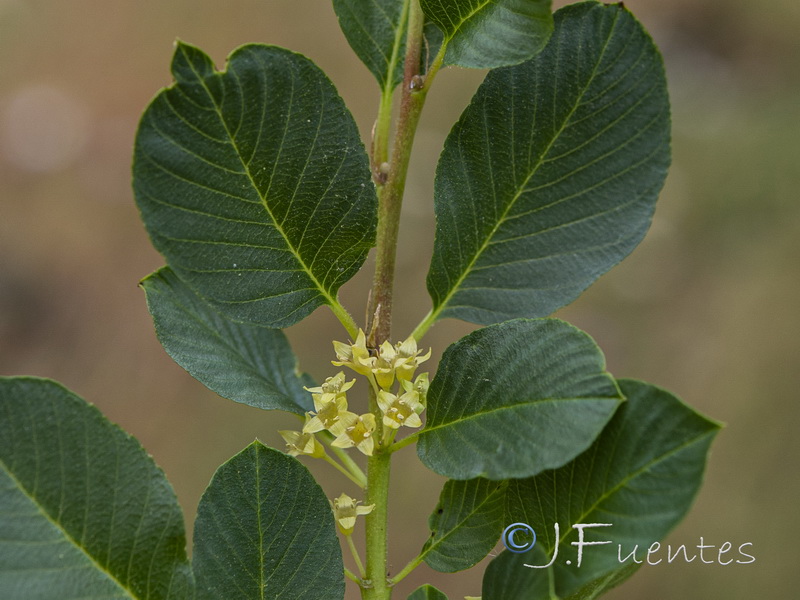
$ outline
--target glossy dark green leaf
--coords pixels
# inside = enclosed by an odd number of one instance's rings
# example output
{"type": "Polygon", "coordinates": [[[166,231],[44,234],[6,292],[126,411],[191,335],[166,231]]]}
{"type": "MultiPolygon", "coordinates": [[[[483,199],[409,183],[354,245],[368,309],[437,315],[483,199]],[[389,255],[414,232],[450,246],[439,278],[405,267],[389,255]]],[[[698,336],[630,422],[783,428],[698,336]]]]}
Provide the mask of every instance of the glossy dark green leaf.
{"type": "Polygon", "coordinates": [[[219,468],[199,504],[194,533],[193,566],[197,581],[197,600],[342,600],[345,590],[342,557],[330,505],[324,493],[305,467],[297,460],[256,441],[219,468]]]}
{"type": "Polygon", "coordinates": [[[616,409],[622,398],[612,377],[606,371],[602,353],[590,337],[574,327],[557,319],[518,319],[477,330],[450,346],[445,352],[429,390],[427,422],[417,444],[418,456],[429,469],[452,479],[488,478],[492,480],[533,476],[543,470],[560,467],[588,448],[616,409]]]}
{"type": "Polygon", "coordinates": [[[382,89],[392,88],[402,81],[406,31],[407,3],[403,0],[333,0],[333,6],[344,34],[353,50],[377,79],[382,89]]]}
{"type": "Polygon", "coordinates": [[[457,481],[451,480],[445,483],[436,508],[429,518],[429,525],[431,536],[424,546],[421,554],[428,565],[437,571],[452,573],[470,568],[484,558],[496,545],[504,526],[505,514],[505,495],[506,483],[477,478],[465,481],[457,481]]]}
{"type": "Polygon", "coordinates": [[[490,68],[516,64],[532,58],[543,48],[553,29],[553,19],[550,0],[420,0],[420,4],[428,19],[442,31],[447,45],[444,63],[463,67],[490,68]]]}
{"type": "MultiPolygon", "coordinates": [[[[566,599],[593,598],[623,580],[640,565],[631,558],[624,560],[635,549],[638,562],[644,560],[651,545],[661,540],[683,517],[688,510],[701,484],[709,447],[720,426],[701,416],[667,392],[642,382],[622,380],[620,386],[627,399],[591,448],[564,467],[529,478],[509,482],[507,494],[507,518],[509,523],[525,522],[537,532],[536,551],[501,559],[510,570],[516,564],[517,580],[513,585],[541,589],[540,581],[552,579],[556,596],[566,599]],[[583,547],[580,567],[577,558],[578,531],[573,524],[611,524],[586,528],[584,542],[611,542],[583,547]],[[540,566],[549,564],[558,548],[552,567],[540,569],[525,568],[525,563],[540,566]],[[555,523],[559,524],[559,536],[555,535],[555,523]]],[[[663,548],[651,558],[666,563],[668,551],[682,558],[678,548],[663,548]]],[[[544,600],[552,597],[547,593],[525,595],[526,600],[544,600]]],[[[488,595],[487,600],[508,597],[488,595]]]]}
{"type": "Polygon", "coordinates": [[[491,71],[446,141],[437,170],[435,192],[437,224],[434,253],[427,282],[434,306],[434,317],[455,317],[484,325],[516,317],[542,317],[569,303],[596,279],[626,256],[641,240],[649,226],[658,193],[664,181],[669,163],[669,105],[661,57],[648,34],[623,6],[584,2],[557,11],[555,31],[543,53],[522,65],[491,71]]]}
{"type": "Polygon", "coordinates": [[[299,372],[297,361],[284,334],[279,330],[233,322],[219,314],[176,276],[168,266],[146,277],[141,284],[146,293],[148,307],[153,318],[158,339],[172,358],[195,378],[212,390],[226,398],[258,408],[283,410],[302,415],[313,408],[310,402],[312,396],[302,388],[314,385],[310,377],[299,372]]]}
{"type": "Polygon", "coordinates": [[[229,318],[275,328],[292,325],[323,304],[337,305],[336,290],[360,268],[375,237],[376,199],[366,154],[353,119],[328,78],[307,58],[284,49],[260,45],[245,45],[230,55],[225,72],[216,72],[210,59],[198,49],[179,42],[171,65],[176,84],[160,92],[143,114],[136,140],[133,171],[135,197],[151,239],[178,276],[229,318]]]}
{"type": "Polygon", "coordinates": [[[445,594],[433,586],[426,584],[417,589],[409,596],[407,600],[448,600],[445,594]]]}
{"type": "Polygon", "coordinates": [[[192,598],[192,575],[186,555],[183,518],[174,493],[164,475],[136,440],[111,423],[94,407],[53,381],[28,377],[0,378],[0,555],[0,597],[12,600],[64,600],[98,598],[182,600],[192,598]]]}

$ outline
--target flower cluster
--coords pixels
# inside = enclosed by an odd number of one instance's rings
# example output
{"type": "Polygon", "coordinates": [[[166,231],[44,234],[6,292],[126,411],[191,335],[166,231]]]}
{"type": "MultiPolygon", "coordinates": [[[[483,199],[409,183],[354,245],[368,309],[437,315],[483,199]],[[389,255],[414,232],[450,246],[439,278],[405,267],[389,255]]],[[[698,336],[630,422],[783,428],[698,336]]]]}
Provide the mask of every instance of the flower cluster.
{"type": "MultiPolygon", "coordinates": [[[[413,377],[419,365],[431,356],[430,350],[422,356],[413,336],[394,346],[385,341],[376,351],[368,349],[363,331],[359,331],[355,343],[333,342],[337,358],[332,364],[346,367],[369,378],[375,390],[381,415],[369,413],[358,414],[348,410],[347,392],[354,386],[355,380],[348,381],[341,371],[318,387],[306,388],[312,395],[315,411],[308,412],[302,431],[280,431],[287,444],[287,451],[292,455],[325,456],[325,450],[313,435],[325,429],[334,436],[331,446],[339,448],[356,448],[368,457],[374,453],[376,445],[375,433],[378,428],[377,418],[382,418],[382,425],[393,432],[403,426],[415,428],[423,425],[419,415],[424,411],[428,382],[428,373],[413,377]],[[399,381],[398,389],[393,394],[392,387],[399,381]]],[[[390,442],[392,438],[384,437],[384,442],[390,442]]]]}
{"type": "Polygon", "coordinates": [[[431,355],[431,350],[421,357],[415,339],[411,336],[393,347],[387,340],[376,351],[370,352],[366,345],[366,339],[363,331],[359,330],[356,342],[351,344],[333,341],[334,347],[338,360],[331,362],[337,366],[345,366],[360,374],[373,377],[379,387],[384,390],[390,390],[396,379],[402,382],[411,380],[419,364],[429,359],[431,355]]]}

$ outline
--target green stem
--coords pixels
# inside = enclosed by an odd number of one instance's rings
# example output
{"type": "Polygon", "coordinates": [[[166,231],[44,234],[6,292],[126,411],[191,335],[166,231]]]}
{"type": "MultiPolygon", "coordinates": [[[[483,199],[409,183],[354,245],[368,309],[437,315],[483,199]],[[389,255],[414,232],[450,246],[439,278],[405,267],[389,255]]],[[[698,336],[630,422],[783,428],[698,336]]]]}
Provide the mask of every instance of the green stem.
{"type": "Polygon", "coordinates": [[[433,324],[436,320],[438,316],[438,312],[431,308],[431,310],[415,329],[413,330],[412,335],[416,341],[420,341],[425,334],[428,330],[433,324]]]}
{"type": "Polygon", "coordinates": [[[388,160],[389,138],[391,126],[391,117],[395,84],[394,75],[398,62],[401,58],[400,51],[405,36],[409,10],[411,0],[404,0],[399,22],[399,26],[396,32],[391,56],[387,68],[385,82],[381,91],[381,100],[373,134],[372,147],[372,168],[376,183],[380,186],[384,184],[383,175],[380,171],[380,166],[388,160]]]}
{"type": "Polygon", "coordinates": [[[399,115],[386,183],[379,190],[378,223],[376,245],[376,264],[372,290],[367,315],[370,321],[368,325],[368,344],[372,347],[377,347],[390,337],[394,279],[399,223],[407,172],[414,138],[428,86],[420,84],[419,72],[424,16],[417,0],[410,1],[404,77],[399,115]]]}
{"type": "Polygon", "coordinates": [[[422,553],[410,561],[396,576],[392,577],[389,581],[390,585],[394,586],[408,575],[422,563],[425,553],[422,553]]]}
{"type": "MultiPolygon", "coordinates": [[[[413,143],[420,116],[428,90],[443,61],[444,51],[440,51],[425,78],[420,77],[420,63],[424,17],[418,0],[407,0],[403,9],[408,11],[405,61],[399,113],[391,155],[388,159],[389,166],[384,185],[378,185],[378,217],[375,272],[368,307],[367,345],[375,349],[391,337],[393,292],[399,225],[402,202],[413,143]]],[[[363,600],[390,600],[393,588],[387,577],[387,526],[391,453],[379,444],[368,461],[366,503],[375,507],[366,517],[366,574],[361,590],[363,600]]],[[[373,162],[386,156],[383,144],[388,135],[387,114],[392,109],[385,89],[381,103],[381,113],[376,124],[377,146],[373,148],[373,162]]],[[[375,415],[377,423],[375,434],[377,440],[382,440],[382,417],[377,401],[377,391],[373,388],[370,394],[370,411],[375,415]]],[[[378,182],[383,182],[383,169],[378,182]]]]}
{"type": "Polygon", "coordinates": [[[352,481],[361,488],[364,489],[366,486],[366,482],[361,480],[353,474],[347,469],[343,466],[330,457],[329,455],[325,454],[322,458],[329,464],[338,470],[352,481]]]}
{"type": "Polygon", "coordinates": [[[416,432],[412,434],[393,444],[387,448],[387,452],[391,453],[395,452],[417,441],[417,440],[421,432],[416,432]]]}
{"type": "Polygon", "coordinates": [[[365,583],[369,581],[369,587],[362,587],[362,600],[388,600],[391,596],[391,587],[387,579],[387,526],[390,465],[390,454],[376,450],[375,454],[368,459],[368,485],[365,504],[376,506],[366,517],[366,568],[365,583]]]}
{"type": "Polygon", "coordinates": [[[345,568],[344,571],[345,576],[346,576],[351,580],[356,583],[360,586],[362,584],[362,580],[355,574],[350,571],[349,569],[345,568]]]}
{"type": "Polygon", "coordinates": [[[337,298],[335,301],[328,305],[331,310],[344,327],[353,340],[355,340],[358,333],[358,326],[353,318],[345,308],[339,302],[337,298]]]}
{"type": "Polygon", "coordinates": [[[366,487],[367,481],[366,475],[359,466],[343,448],[332,446],[333,437],[328,431],[324,431],[317,434],[319,438],[340,460],[343,464],[354,477],[358,479],[358,484],[362,489],[366,487]]]}
{"type": "Polygon", "coordinates": [[[365,576],[365,570],[359,554],[357,549],[352,539],[352,535],[346,535],[348,546],[355,562],[359,573],[362,578],[365,576]]]}

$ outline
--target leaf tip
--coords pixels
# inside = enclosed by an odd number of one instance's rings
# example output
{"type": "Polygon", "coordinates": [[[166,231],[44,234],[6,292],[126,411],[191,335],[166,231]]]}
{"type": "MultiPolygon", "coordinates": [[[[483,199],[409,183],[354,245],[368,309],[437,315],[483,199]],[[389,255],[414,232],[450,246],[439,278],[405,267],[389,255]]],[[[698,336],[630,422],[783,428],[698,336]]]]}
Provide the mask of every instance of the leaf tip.
{"type": "Polygon", "coordinates": [[[195,81],[199,79],[203,79],[213,74],[215,71],[214,65],[210,58],[201,50],[197,47],[176,38],[174,45],[174,51],[171,66],[171,72],[176,82],[180,82],[195,81]]]}

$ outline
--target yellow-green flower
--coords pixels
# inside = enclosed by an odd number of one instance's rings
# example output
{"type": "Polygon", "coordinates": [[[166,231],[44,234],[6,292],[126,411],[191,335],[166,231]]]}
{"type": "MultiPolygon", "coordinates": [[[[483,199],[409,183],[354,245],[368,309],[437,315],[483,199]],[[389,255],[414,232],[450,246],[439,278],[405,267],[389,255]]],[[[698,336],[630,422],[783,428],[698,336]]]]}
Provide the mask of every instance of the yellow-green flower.
{"type": "Polygon", "coordinates": [[[280,434],[286,442],[287,453],[292,456],[305,455],[315,458],[321,458],[326,454],[325,449],[312,433],[303,432],[288,430],[279,430],[280,434]]]}
{"type": "Polygon", "coordinates": [[[333,342],[335,352],[338,360],[331,363],[337,366],[345,366],[363,375],[370,375],[374,358],[370,356],[369,351],[366,346],[366,338],[363,330],[359,329],[355,344],[347,344],[336,341],[333,342]]]}
{"type": "Polygon", "coordinates": [[[417,376],[413,383],[411,381],[401,380],[402,389],[407,392],[417,392],[419,396],[419,404],[415,407],[415,411],[419,414],[424,411],[427,404],[427,393],[430,385],[429,378],[429,374],[426,372],[417,376]]]}
{"type": "Polygon", "coordinates": [[[314,433],[326,429],[331,429],[347,411],[348,406],[345,394],[323,393],[321,394],[313,394],[314,405],[316,412],[307,413],[307,420],[303,428],[303,432],[308,433],[314,433]]]}
{"type": "Polygon", "coordinates": [[[375,505],[359,506],[361,502],[354,499],[343,493],[332,502],[335,519],[340,530],[345,535],[349,535],[353,532],[356,522],[357,516],[367,515],[373,510],[375,505]]]}
{"type": "Polygon", "coordinates": [[[330,432],[338,437],[332,442],[332,446],[344,448],[349,448],[354,446],[359,450],[366,455],[371,456],[374,450],[374,440],[373,436],[376,426],[375,416],[369,412],[361,416],[351,412],[344,412],[339,416],[339,420],[330,428],[330,432]]]}
{"type": "Polygon", "coordinates": [[[388,427],[393,429],[397,429],[403,425],[414,428],[422,426],[422,422],[418,414],[425,410],[419,400],[419,394],[415,391],[407,391],[398,397],[394,394],[381,390],[378,395],[377,401],[380,408],[383,413],[383,424],[388,427]]]}
{"type": "Polygon", "coordinates": [[[389,389],[394,382],[395,376],[395,372],[394,363],[396,358],[396,354],[395,350],[389,342],[385,342],[379,347],[378,356],[373,358],[371,369],[379,386],[384,389],[389,389]]]}
{"type": "Polygon", "coordinates": [[[326,378],[325,382],[321,386],[310,388],[303,388],[309,392],[319,394],[345,394],[355,383],[355,379],[354,379],[347,383],[344,372],[342,370],[334,376],[326,378]]]}
{"type": "Polygon", "coordinates": [[[406,340],[396,346],[394,365],[396,377],[400,380],[410,381],[417,367],[423,362],[429,359],[431,355],[431,349],[424,355],[419,357],[420,350],[417,347],[416,339],[410,335],[406,340]]]}

